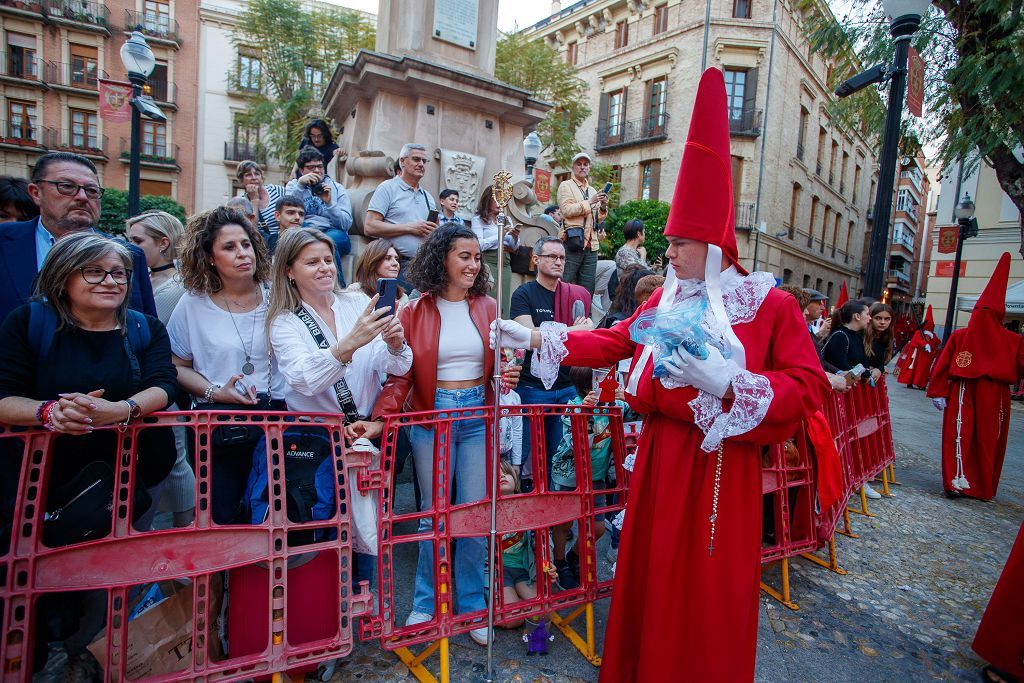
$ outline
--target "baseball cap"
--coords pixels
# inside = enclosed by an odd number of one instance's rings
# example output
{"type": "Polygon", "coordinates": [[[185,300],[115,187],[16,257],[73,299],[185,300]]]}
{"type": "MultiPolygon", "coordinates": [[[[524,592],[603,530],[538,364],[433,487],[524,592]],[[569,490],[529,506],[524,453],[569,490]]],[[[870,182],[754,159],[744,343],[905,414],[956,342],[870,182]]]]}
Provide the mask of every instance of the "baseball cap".
{"type": "Polygon", "coordinates": [[[823,302],[828,301],[828,298],[820,292],[814,289],[810,288],[803,288],[804,293],[810,296],[810,302],[823,302]]]}
{"type": "Polygon", "coordinates": [[[588,160],[588,161],[592,163],[592,157],[587,153],[581,151],[572,157],[571,164],[575,164],[579,160],[584,158],[588,160]]]}

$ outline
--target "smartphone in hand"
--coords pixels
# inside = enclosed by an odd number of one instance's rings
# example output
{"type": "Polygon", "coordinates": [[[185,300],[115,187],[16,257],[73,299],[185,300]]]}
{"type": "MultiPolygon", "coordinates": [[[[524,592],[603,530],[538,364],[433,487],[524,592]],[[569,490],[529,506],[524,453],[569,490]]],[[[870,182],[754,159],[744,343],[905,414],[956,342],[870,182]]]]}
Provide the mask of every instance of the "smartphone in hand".
{"type": "Polygon", "coordinates": [[[394,315],[397,314],[396,305],[398,282],[397,278],[379,278],[377,282],[377,292],[379,298],[375,305],[375,310],[380,309],[386,306],[390,307],[390,314],[394,315]]]}
{"type": "Polygon", "coordinates": [[[614,184],[610,182],[606,183],[606,184],[602,190],[603,195],[604,194],[609,194],[614,184]]]}
{"type": "Polygon", "coordinates": [[[436,224],[438,220],[439,216],[439,212],[436,210],[430,210],[428,213],[427,221],[436,224]]]}

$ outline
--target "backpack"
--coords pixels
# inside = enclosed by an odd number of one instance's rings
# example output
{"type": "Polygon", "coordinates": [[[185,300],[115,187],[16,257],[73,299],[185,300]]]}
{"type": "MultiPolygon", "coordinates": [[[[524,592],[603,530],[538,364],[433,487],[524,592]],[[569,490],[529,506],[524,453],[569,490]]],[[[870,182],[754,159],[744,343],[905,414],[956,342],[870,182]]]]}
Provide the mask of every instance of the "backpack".
{"type": "MultiPolygon", "coordinates": [[[[50,305],[40,301],[29,302],[30,309],[28,335],[29,344],[36,350],[38,365],[46,364],[58,325],[58,317],[56,312],[50,305]]],[[[132,381],[136,385],[141,382],[141,367],[137,356],[145,352],[151,341],[150,328],[144,314],[129,308],[126,312],[126,333],[124,337],[124,346],[131,368],[132,381]]]]}
{"type": "MultiPolygon", "coordinates": [[[[323,428],[291,427],[283,432],[283,444],[287,517],[290,522],[297,523],[329,519],[337,508],[335,500],[335,476],[331,442],[323,428]]],[[[252,524],[260,524],[267,518],[269,510],[266,436],[256,444],[245,496],[242,503],[252,524]]],[[[325,530],[319,529],[315,531],[294,531],[289,533],[289,544],[298,545],[324,540],[325,530]]]]}

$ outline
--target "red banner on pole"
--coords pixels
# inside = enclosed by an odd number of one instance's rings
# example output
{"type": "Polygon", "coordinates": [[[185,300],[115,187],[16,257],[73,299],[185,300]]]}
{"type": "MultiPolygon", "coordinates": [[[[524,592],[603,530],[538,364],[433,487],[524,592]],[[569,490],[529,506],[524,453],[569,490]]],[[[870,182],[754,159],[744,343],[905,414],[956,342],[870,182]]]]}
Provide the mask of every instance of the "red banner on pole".
{"type": "Polygon", "coordinates": [[[959,228],[959,226],[947,226],[939,228],[938,243],[938,252],[943,254],[954,253],[956,250],[959,228]]]}
{"type": "MultiPolygon", "coordinates": [[[[955,271],[954,266],[954,261],[940,261],[935,263],[935,277],[952,277],[955,271]]],[[[959,271],[959,277],[965,277],[966,266],[967,262],[965,261],[961,261],[959,271]]]]}
{"type": "Polygon", "coordinates": [[[912,46],[909,49],[908,68],[907,89],[907,106],[910,113],[919,118],[922,116],[922,112],[924,93],[924,64],[923,60],[917,51],[912,46]]]}
{"type": "Polygon", "coordinates": [[[106,121],[116,123],[122,123],[130,121],[131,108],[132,87],[130,83],[99,79],[99,100],[100,104],[99,113],[101,118],[106,121]]]}
{"type": "Polygon", "coordinates": [[[545,203],[549,202],[551,197],[551,175],[550,171],[534,169],[534,190],[538,202],[545,203]]]}

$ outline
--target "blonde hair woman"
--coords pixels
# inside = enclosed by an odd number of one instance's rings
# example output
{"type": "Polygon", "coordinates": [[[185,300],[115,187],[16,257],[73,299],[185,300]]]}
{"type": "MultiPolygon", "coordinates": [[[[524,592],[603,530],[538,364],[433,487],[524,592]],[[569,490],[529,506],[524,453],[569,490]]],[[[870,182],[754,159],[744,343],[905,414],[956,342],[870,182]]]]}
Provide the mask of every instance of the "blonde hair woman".
{"type": "Polygon", "coordinates": [[[144,252],[151,279],[159,319],[166,324],[179,299],[185,291],[178,272],[178,250],[184,236],[184,229],[180,221],[169,213],[157,210],[149,210],[126,221],[126,234],[129,240],[144,252]]]}

